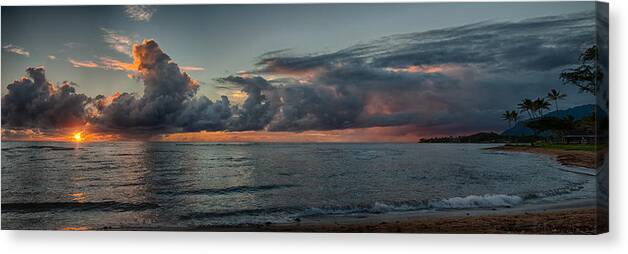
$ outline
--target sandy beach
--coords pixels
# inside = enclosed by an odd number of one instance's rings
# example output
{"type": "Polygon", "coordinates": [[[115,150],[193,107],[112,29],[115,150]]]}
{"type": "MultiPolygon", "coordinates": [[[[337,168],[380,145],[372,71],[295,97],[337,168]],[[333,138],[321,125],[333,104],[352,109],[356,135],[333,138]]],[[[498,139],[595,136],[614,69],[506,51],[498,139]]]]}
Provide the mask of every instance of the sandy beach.
{"type": "Polygon", "coordinates": [[[596,152],[588,151],[562,150],[558,149],[554,149],[538,147],[527,146],[509,145],[504,145],[502,146],[488,148],[486,149],[493,150],[505,151],[514,152],[524,152],[542,154],[554,156],[558,162],[559,162],[563,165],[570,166],[584,167],[586,168],[595,169],[603,164],[603,157],[602,151],[598,153],[596,158],[596,152]]]}
{"type": "Polygon", "coordinates": [[[500,233],[513,234],[593,234],[605,232],[609,229],[595,227],[597,218],[597,208],[571,208],[546,211],[526,212],[519,212],[508,214],[480,215],[458,215],[449,217],[416,219],[408,218],[390,218],[377,222],[370,220],[365,220],[361,222],[354,221],[353,223],[340,222],[328,223],[312,223],[285,225],[267,225],[254,228],[255,231],[316,232],[351,232],[396,233],[449,233],[472,234],[500,233]]]}

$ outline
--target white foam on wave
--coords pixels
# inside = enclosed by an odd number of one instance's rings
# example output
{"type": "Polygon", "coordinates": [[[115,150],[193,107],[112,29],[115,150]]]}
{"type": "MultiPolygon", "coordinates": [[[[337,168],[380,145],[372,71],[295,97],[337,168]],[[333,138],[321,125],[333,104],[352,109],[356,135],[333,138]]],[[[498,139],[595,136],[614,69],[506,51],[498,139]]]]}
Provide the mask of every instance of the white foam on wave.
{"type": "Polygon", "coordinates": [[[483,208],[506,207],[512,207],[521,203],[524,200],[520,197],[515,195],[495,194],[487,194],[485,195],[472,195],[464,197],[456,197],[430,202],[429,206],[433,208],[448,209],[475,208],[483,208]]]}
{"type": "Polygon", "coordinates": [[[448,209],[462,209],[485,208],[512,207],[520,204],[524,201],[520,196],[500,194],[487,194],[485,195],[472,195],[464,197],[455,197],[437,200],[422,202],[389,203],[383,202],[376,202],[370,205],[360,206],[354,206],[330,208],[318,208],[310,207],[300,214],[302,216],[341,214],[364,213],[383,213],[409,211],[448,209]]]}

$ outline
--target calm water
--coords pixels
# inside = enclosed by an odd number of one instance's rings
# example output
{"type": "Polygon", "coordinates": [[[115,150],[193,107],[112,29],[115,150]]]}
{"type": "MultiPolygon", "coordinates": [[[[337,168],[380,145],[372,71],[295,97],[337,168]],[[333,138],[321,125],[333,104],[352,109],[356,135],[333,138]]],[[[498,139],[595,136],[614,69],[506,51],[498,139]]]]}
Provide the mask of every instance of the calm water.
{"type": "Polygon", "coordinates": [[[492,151],[481,149],[495,145],[425,144],[246,144],[173,143],[116,142],[108,143],[64,143],[2,142],[2,229],[65,229],[140,228],[194,227],[200,225],[230,225],[247,223],[290,222],[300,217],[333,214],[357,214],[382,213],[417,210],[426,211],[442,211],[452,209],[483,209],[576,199],[594,199],[595,177],[571,173],[548,156],[492,151]]]}

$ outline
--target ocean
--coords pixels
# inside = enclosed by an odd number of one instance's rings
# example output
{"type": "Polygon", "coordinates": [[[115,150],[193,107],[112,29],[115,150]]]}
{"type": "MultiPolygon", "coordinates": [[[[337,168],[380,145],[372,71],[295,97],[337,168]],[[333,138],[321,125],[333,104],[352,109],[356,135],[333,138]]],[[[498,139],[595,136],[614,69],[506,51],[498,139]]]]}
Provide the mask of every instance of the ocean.
{"type": "Polygon", "coordinates": [[[305,217],[321,216],[364,215],[413,211],[435,213],[457,210],[493,209],[576,200],[595,199],[595,176],[574,173],[548,156],[535,154],[506,152],[483,149],[496,144],[388,144],[338,143],[188,143],[162,142],[104,142],[82,143],[44,142],[2,142],[2,229],[193,229],[200,226],[230,226],[272,223],[290,223],[305,217]]]}

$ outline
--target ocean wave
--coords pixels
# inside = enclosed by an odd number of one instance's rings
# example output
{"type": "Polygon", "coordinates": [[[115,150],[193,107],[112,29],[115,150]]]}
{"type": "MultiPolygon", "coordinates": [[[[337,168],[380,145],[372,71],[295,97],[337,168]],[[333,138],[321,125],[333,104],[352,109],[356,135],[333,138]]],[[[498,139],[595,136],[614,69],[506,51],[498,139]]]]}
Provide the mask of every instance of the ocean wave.
{"type": "Polygon", "coordinates": [[[158,194],[173,195],[217,195],[235,193],[248,193],[278,189],[297,187],[297,185],[292,185],[288,184],[284,185],[276,184],[278,185],[270,185],[248,186],[234,186],[225,188],[213,189],[201,189],[181,191],[164,191],[158,192],[158,194]]]}
{"type": "Polygon", "coordinates": [[[464,197],[456,197],[437,200],[421,201],[381,202],[376,202],[369,204],[338,206],[308,207],[278,207],[251,209],[228,211],[200,212],[192,213],[180,216],[181,220],[204,220],[215,221],[221,224],[227,221],[246,223],[250,223],[254,221],[265,222],[288,222],[300,218],[323,216],[335,216],[354,215],[377,214],[396,212],[423,211],[427,212],[438,210],[461,209],[483,209],[512,207],[520,204],[524,201],[521,197],[513,195],[495,194],[490,194],[486,195],[472,195],[464,197]]]}
{"type": "Polygon", "coordinates": [[[545,198],[559,196],[568,194],[575,191],[579,191],[585,188],[582,183],[570,183],[570,184],[552,189],[547,190],[539,192],[532,192],[523,194],[524,199],[530,199],[545,198]]]}
{"type": "Polygon", "coordinates": [[[372,151],[366,150],[368,151],[355,151],[353,155],[354,158],[360,160],[371,160],[379,158],[382,155],[376,151],[372,151]]]}
{"type": "Polygon", "coordinates": [[[116,153],[118,154],[113,154],[110,156],[117,157],[132,156],[140,156],[143,154],[137,153],[116,153]]]}
{"type": "Polygon", "coordinates": [[[29,213],[52,211],[88,211],[92,210],[105,211],[114,211],[118,212],[129,211],[140,211],[144,210],[155,209],[159,207],[159,205],[152,203],[125,203],[110,201],[105,201],[103,202],[53,202],[31,203],[2,203],[1,206],[2,213],[10,212],[29,213]]]}
{"type": "Polygon", "coordinates": [[[251,146],[258,145],[261,143],[249,142],[229,142],[225,143],[177,143],[176,146],[194,146],[198,147],[211,146],[251,146]]]}
{"type": "MultiPolygon", "coordinates": [[[[277,215],[280,214],[284,214],[297,213],[299,209],[294,207],[277,207],[275,208],[246,209],[242,210],[228,211],[204,212],[195,212],[179,216],[180,220],[206,219],[215,218],[221,218],[235,216],[252,216],[256,217],[262,215],[268,215],[273,214],[277,215]]],[[[282,217],[286,218],[289,216],[277,216],[277,218],[282,217]]]]}
{"type": "Polygon", "coordinates": [[[306,209],[306,214],[311,215],[365,213],[372,213],[376,214],[380,213],[397,212],[425,210],[460,209],[487,208],[494,208],[513,207],[522,203],[524,199],[515,195],[493,194],[485,195],[471,195],[464,197],[456,197],[437,200],[404,201],[398,202],[375,202],[371,204],[352,206],[329,207],[315,208],[310,208],[306,209]]]}
{"type": "Polygon", "coordinates": [[[2,151],[9,151],[23,149],[34,149],[32,150],[38,149],[42,149],[54,151],[65,151],[81,149],[82,150],[81,148],[66,147],[59,146],[43,145],[32,145],[30,146],[21,146],[6,148],[2,148],[2,151]]]}
{"type": "Polygon", "coordinates": [[[231,217],[238,218],[242,218],[238,221],[249,223],[263,217],[265,221],[281,222],[287,222],[297,218],[310,217],[329,215],[343,215],[373,213],[382,213],[394,211],[409,210],[416,210],[416,207],[403,205],[401,206],[378,202],[368,205],[325,207],[276,207],[228,211],[200,212],[191,213],[178,217],[183,220],[193,220],[222,219],[231,217]]]}
{"type": "Polygon", "coordinates": [[[464,197],[456,197],[435,201],[429,203],[429,207],[439,209],[453,209],[476,208],[488,208],[509,207],[513,207],[523,202],[523,198],[515,195],[495,194],[488,194],[486,195],[471,195],[464,197]]]}

